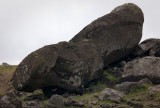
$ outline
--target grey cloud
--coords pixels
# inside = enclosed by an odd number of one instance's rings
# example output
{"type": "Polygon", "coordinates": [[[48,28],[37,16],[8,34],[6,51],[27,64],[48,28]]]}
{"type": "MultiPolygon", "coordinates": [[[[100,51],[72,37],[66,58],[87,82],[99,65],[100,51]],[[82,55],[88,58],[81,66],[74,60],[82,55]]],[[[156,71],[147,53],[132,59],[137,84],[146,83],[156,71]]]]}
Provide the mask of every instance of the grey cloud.
{"type": "Polygon", "coordinates": [[[121,1],[113,0],[0,0],[0,47],[1,51],[0,56],[0,63],[4,62],[8,62],[10,64],[19,64],[23,58],[33,51],[45,45],[58,43],[60,41],[67,41],[73,37],[76,34],[84,27],[91,22],[99,17],[104,15],[108,13],[117,6],[125,3],[130,2],[137,4],[144,11],[145,19],[143,34],[142,40],[149,38],[159,38],[160,31],[159,26],[160,13],[158,12],[160,9],[159,5],[160,1],[129,0],[119,0],[121,1]]]}

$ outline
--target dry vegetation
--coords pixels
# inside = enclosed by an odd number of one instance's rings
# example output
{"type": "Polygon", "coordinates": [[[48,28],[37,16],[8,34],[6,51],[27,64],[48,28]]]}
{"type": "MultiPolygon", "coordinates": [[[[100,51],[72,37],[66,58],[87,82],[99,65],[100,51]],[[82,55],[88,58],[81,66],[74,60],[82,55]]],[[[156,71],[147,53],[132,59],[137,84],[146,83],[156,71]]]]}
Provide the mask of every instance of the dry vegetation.
{"type": "Polygon", "coordinates": [[[10,81],[14,71],[15,71],[15,70],[17,66],[15,65],[5,67],[5,66],[0,65],[0,95],[3,95],[9,92],[12,92],[13,90],[13,89],[12,85],[10,81]]]}

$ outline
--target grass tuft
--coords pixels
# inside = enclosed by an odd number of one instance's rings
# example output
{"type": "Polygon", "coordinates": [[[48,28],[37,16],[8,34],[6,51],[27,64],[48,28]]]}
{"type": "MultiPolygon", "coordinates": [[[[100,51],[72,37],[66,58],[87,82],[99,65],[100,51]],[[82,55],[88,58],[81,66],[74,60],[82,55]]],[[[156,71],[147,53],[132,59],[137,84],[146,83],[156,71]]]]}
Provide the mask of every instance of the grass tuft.
{"type": "Polygon", "coordinates": [[[119,78],[114,77],[113,75],[105,71],[104,70],[104,75],[106,79],[113,83],[115,83],[119,81],[119,78]]]}

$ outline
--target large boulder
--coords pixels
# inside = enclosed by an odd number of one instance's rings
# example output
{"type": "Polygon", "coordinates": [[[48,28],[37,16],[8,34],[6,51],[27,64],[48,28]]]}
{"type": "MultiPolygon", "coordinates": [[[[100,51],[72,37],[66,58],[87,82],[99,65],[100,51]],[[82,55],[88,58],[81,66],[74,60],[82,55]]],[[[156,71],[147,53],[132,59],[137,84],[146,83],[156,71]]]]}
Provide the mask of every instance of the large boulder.
{"type": "Polygon", "coordinates": [[[96,46],[104,61],[105,65],[107,65],[114,62],[123,57],[127,55],[136,47],[140,40],[142,35],[142,30],[144,18],[141,9],[137,6],[131,3],[128,3],[115,8],[112,12],[104,16],[97,19],[87,26],[69,41],[72,42],[77,43],[85,41],[94,43],[96,46]]]}
{"type": "Polygon", "coordinates": [[[154,83],[160,83],[160,59],[159,57],[147,56],[148,57],[144,57],[139,59],[134,59],[134,60],[129,62],[124,66],[124,70],[122,76],[123,80],[132,81],[137,81],[143,78],[148,78],[154,83]]]}
{"type": "Polygon", "coordinates": [[[84,87],[91,81],[101,77],[103,72],[102,70],[104,66],[114,62],[128,55],[138,44],[141,38],[142,34],[142,28],[144,19],[143,14],[140,8],[134,4],[128,3],[130,4],[125,4],[116,8],[110,13],[102,17],[97,19],[87,26],[68,42],[61,42],[57,44],[51,45],[46,46],[35,51],[28,55],[19,65],[13,75],[13,86],[18,90],[29,91],[33,91],[40,88],[53,87],[57,87],[62,88],[71,92],[82,92],[84,87]]]}

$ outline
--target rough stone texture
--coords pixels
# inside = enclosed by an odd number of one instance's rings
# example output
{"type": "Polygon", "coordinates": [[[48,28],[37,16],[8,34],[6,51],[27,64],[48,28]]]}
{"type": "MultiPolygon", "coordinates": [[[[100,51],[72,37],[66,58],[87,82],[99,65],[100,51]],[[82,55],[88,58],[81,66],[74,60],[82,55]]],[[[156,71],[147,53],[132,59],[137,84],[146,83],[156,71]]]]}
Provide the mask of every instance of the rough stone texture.
{"type": "Polygon", "coordinates": [[[160,85],[154,85],[156,86],[149,87],[148,90],[150,96],[154,95],[155,93],[160,92],[160,85]]]}
{"type": "Polygon", "coordinates": [[[115,61],[127,55],[130,53],[140,40],[142,35],[142,29],[144,18],[143,19],[143,14],[140,8],[139,9],[136,5],[129,3],[130,4],[125,4],[118,7],[114,9],[111,13],[104,16],[94,21],[90,24],[87,26],[74,37],[69,41],[75,43],[85,41],[89,42],[93,42],[98,48],[99,52],[102,55],[104,62],[106,65],[115,61]]]}
{"type": "Polygon", "coordinates": [[[98,101],[94,101],[90,103],[93,105],[97,105],[98,101]]]}
{"type": "Polygon", "coordinates": [[[11,98],[10,96],[6,95],[5,95],[0,99],[3,101],[7,101],[8,103],[11,98]]]}
{"type": "Polygon", "coordinates": [[[141,38],[142,34],[142,28],[144,19],[143,14],[140,8],[133,4],[129,3],[130,4],[125,4],[116,8],[110,13],[102,17],[97,19],[87,26],[68,42],[61,42],[57,44],[51,45],[46,46],[35,51],[28,55],[19,65],[13,75],[13,85],[17,90],[28,91],[33,91],[40,88],[53,87],[58,87],[73,92],[82,92],[84,87],[91,81],[101,77],[103,72],[102,70],[104,66],[114,62],[128,55],[138,44],[141,38]]]}
{"type": "Polygon", "coordinates": [[[153,56],[160,57],[160,39],[156,39],[152,38],[150,39],[148,39],[140,43],[140,44],[136,49],[133,54],[135,56],[153,56]]]}
{"type": "Polygon", "coordinates": [[[148,78],[144,78],[146,79],[143,79],[137,82],[122,82],[121,84],[117,84],[113,87],[116,89],[123,91],[125,93],[129,93],[130,90],[138,86],[143,86],[145,84],[152,85],[152,83],[148,78]]]}
{"type": "Polygon", "coordinates": [[[101,100],[109,100],[117,102],[120,102],[120,100],[124,95],[124,93],[110,88],[105,88],[107,89],[104,89],[100,95],[97,97],[101,100]]]}
{"type": "Polygon", "coordinates": [[[14,98],[10,100],[10,103],[16,107],[17,108],[22,108],[22,104],[21,100],[14,98]]]}
{"type": "Polygon", "coordinates": [[[64,104],[63,101],[63,97],[59,95],[55,94],[57,95],[52,95],[52,96],[46,105],[46,108],[62,108],[64,104]]]}
{"type": "Polygon", "coordinates": [[[28,101],[25,101],[26,105],[29,106],[39,106],[40,102],[39,102],[36,100],[32,100],[28,101]]]}
{"type": "Polygon", "coordinates": [[[158,57],[146,56],[148,57],[144,57],[139,59],[135,59],[132,61],[127,63],[124,67],[124,71],[122,75],[123,80],[133,81],[137,81],[143,78],[148,78],[154,83],[160,83],[160,58],[158,57]]]}
{"type": "Polygon", "coordinates": [[[0,100],[0,108],[17,108],[15,106],[11,104],[4,101],[0,100]]]}
{"type": "MultiPolygon", "coordinates": [[[[1,101],[5,102],[3,103],[9,103],[7,104],[13,106],[17,108],[22,108],[22,103],[19,99],[12,97],[8,95],[4,95],[1,99],[1,101]]],[[[1,108],[1,107],[0,106],[0,108],[1,108]]]]}
{"type": "Polygon", "coordinates": [[[84,105],[85,104],[81,102],[76,100],[72,97],[68,97],[65,102],[66,107],[67,106],[70,106],[83,107],[84,105]]]}

